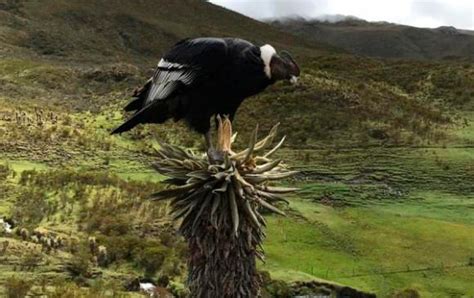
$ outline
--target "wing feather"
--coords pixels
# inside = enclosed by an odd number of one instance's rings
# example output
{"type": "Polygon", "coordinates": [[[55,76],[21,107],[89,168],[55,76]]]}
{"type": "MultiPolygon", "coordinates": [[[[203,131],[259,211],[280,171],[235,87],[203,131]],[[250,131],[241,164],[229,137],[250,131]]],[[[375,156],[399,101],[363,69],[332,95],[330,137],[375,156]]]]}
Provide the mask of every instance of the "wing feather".
{"type": "Polygon", "coordinates": [[[171,96],[176,92],[191,86],[196,86],[213,74],[227,61],[227,45],[224,39],[214,38],[199,38],[197,39],[190,39],[182,41],[177,44],[163,57],[158,64],[152,79],[152,84],[146,100],[145,105],[157,100],[165,99],[171,96]]]}

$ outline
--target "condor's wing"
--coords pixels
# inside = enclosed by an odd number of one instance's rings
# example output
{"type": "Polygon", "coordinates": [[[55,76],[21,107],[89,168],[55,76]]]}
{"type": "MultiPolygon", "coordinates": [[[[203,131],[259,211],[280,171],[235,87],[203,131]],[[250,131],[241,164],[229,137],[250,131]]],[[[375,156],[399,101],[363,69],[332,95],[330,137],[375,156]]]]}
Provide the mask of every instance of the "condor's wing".
{"type": "Polygon", "coordinates": [[[143,88],[134,94],[136,98],[124,109],[128,111],[135,110],[140,110],[156,100],[162,100],[167,98],[179,91],[184,91],[189,87],[194,87],[215,74],[228,60],[227,54],[228,50],[226,40],[217,38],[200,38],[196,39],[186,39],[176,44],[159,62],[152,78],[146,84],[143,88]]]}
{"type": "Polygon", "coordinates": [[[131,111],[135,110],[137,111],[133,116],[120,126],[113,131],[112,134],[125,132],[129,130],[140,123],[150,123],[148,122],[160,123],[170,117],[158,108],[162,104],[166,104],[166,99],[180,92],[186,92],[187,89],[192,87],[198,88],[203,81],[214,78],[227,61],[228,46],[224,39],[212,38],[200,38],[183,40],[177,44],[160,60],[153,76],[141,89],[135,92],[135,99],[126,106],[124,110],[131,111]]]}

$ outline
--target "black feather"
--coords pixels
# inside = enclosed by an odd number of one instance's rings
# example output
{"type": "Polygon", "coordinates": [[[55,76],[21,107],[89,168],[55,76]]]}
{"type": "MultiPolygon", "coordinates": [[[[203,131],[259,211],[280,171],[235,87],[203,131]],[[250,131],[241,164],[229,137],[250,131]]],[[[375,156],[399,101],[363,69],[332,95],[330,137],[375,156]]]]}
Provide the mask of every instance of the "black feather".
{"type": "Polygon", "coordinates": [[[166,103],[157,102],[153,102],[136,113],[129,119],[124,123],[111,132],[111,134],[119,134],[127,131],[131,129],[137,125],[143,123],[163,123],[170,118],[168,111],[168,108],[166,103]]]}
{"type": "Polygon", "coordinates": [[[210,127],[210,118],[217,114],[227,114],[233,117],[243,100],[262,91],[274,82],[265,75],[263,62],[260,56],[260,48],[245,40],[233,38],[199,38],[184,40],[176,44],[163,58],[158,65],[152,78],[140,89],[135,92],[134,99],[125,107],[126,111],[139,110],[128,120],[112,132],[119,133],[129,130],[140,123],[162,123],[171,118],[177,120],[184,119],[190,127],[200,133],[206,133],[210,127]]]}
{"type": "Polygon", "coordinates": [[[123,109],[126,111],[135,111],[139,110],[143,107],[144,107],[150,88],[152,84],[152,79],[150,79],[144,86],[134,91],[133,98],[133,100],[127,104],[127,106],[123,109]]]}
{"type": "Polygon", "coordinates": [[[135,98],[126,105],[128,106],[125,106],[124,110],[130,112],[130,111],[134,111],[138,110],[143,106],[144,100],[143,98],[135,98]]]}

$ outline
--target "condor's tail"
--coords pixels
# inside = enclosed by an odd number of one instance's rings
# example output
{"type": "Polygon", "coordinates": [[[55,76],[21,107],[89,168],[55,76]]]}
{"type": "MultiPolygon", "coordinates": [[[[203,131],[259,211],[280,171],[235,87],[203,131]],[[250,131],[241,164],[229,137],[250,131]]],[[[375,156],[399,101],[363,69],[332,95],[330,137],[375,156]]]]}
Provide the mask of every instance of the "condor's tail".
{"type": "Polygon", "coordinates": [[[132,111],[136,111],[134,115],[129,119],[121,125],[111,132],[111,134],[119,134],[130,130],[137,125],[141,123],[163,123],[169,118],[168,113],[168,108],[166,102],[152,102],[147,105],[146,101],[152,85],[152,77],[144,86],[135,90],[133,96],[133,100],[128,103],[124,110],[129,112],[132,111]]]}
{"type": "Polygon", "coordinates": [[[181,100],[180,97],[181,92],[186,85],[182,82],[177,80],[171,80],[160,83],[154,83],[152,78],[141,88],[136,90],[133,95],[133,100],[125,107],[125,111],[137,111],[133,116],[120,126],[114,130],[111,134],[115,134],[125,132],[131,129],[141,123],[163,123],[170,118],[178,119],[179,109],[181,100]]]}
{"type": "Polygon", "coordinates": [[[133,99],[134,100],[130,101],[124,109],[126,111],[137,111],[143,108],[145,104],[152,85],[152,78],[147,81],[145,85],[140,88],[137,88],[132,95],[133,99]]]}
{"type": "Polygon", "coordinates": [[[170,116],[167,103],[163,101],[161,102],[153,102],[137,112],[129,119],[121,125],[111,132],[111,134],[117,134],[122,133],[128,131],[137,125],[143,123],[163,123],[170,118],[170,116]]]}

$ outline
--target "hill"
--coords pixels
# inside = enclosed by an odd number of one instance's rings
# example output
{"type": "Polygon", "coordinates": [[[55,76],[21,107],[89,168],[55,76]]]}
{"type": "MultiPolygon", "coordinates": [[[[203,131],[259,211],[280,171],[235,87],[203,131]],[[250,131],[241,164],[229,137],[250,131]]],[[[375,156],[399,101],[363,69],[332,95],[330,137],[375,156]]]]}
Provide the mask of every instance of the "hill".
{"type": "Polygon", "coordinates": [[[143,0],[135,2],[112,0],[96,2],[79,2],[46,0],[41,2],[28,0],[0,0],[0,41],[2,55],[15,56],[19,54],[59,57],[63,60],[70,60],[101,62],[154,62],[169,47],[184,37],[209,36],[240,36],[258,43],[272,42],[275,46],[292,45],[292,50],[305,52],[304,47],[316,48],[316,44],[291,35],[285,35],[265,24],[201,0],[170,1],[160,0],[143,0]]]}
{"type": "Polygon", "coordinates": [[[431,59],[474,59],[474,37],[472,31],[462,30],[447,26],[434,29],[420,28],[384,22],[368,22],[360,19],[339,17],[335,19],[321,20],[308,20],[300,18],[292,18],[269,21],[276,27],[314,41],[320,42],[344,49],[352,54],[374,57],[430,60],[431,59]]]}

